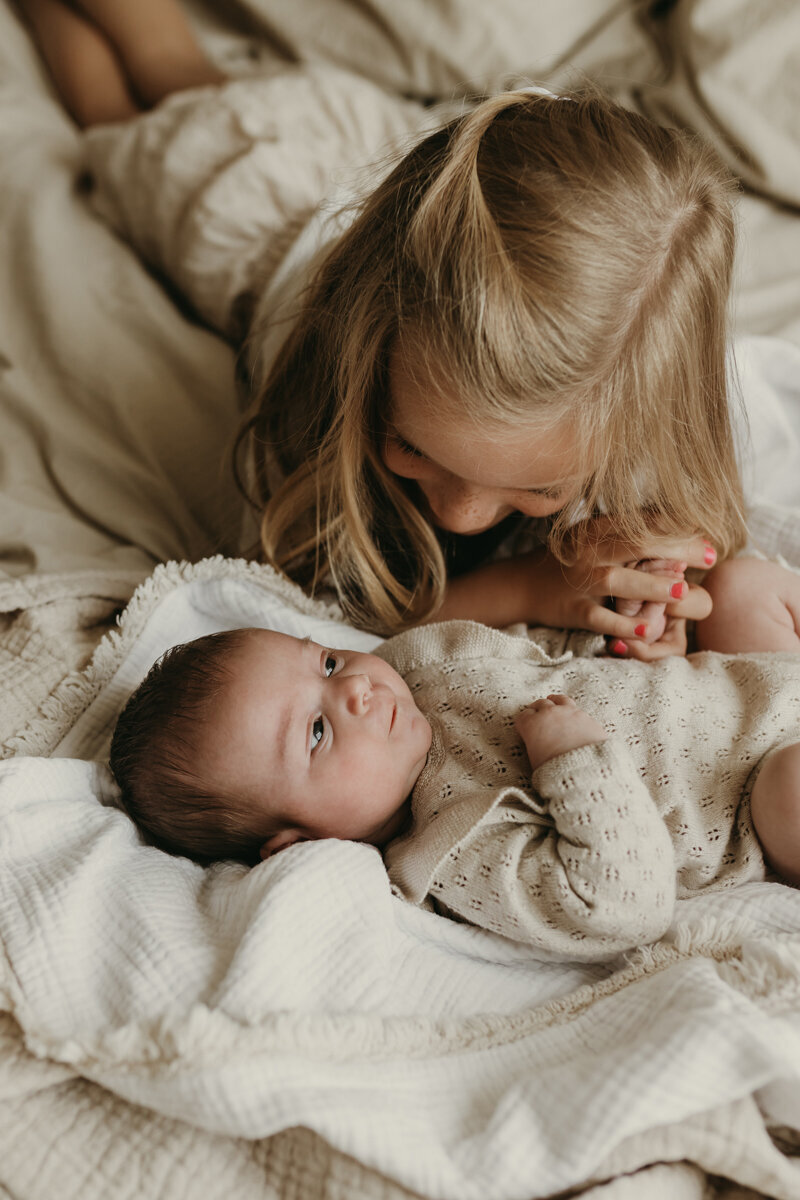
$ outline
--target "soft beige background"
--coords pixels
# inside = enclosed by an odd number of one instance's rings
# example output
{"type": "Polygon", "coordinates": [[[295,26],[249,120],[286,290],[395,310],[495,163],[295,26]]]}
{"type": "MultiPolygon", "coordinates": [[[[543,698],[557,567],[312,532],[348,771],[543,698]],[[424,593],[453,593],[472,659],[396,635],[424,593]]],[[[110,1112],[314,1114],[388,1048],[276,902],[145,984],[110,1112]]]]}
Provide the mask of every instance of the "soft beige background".
{"type": "MultiPolygon", "coordinates": [[[[0,462],[0,569],[12,574],[103,566],[144,572],[160,560],[238,550],[242,511],[223,456],[238,415],[232,348],[179,307],[130,250],[93,214],[78,183],[83,157],[81,139],[56,102],[24,29],[7,0],[0,3],[0,462]]],[[[773,0],[707,0],[679,4],[671,21],[651,24],[642,5],[597,0],[472,2],[305,0],[248,0],[238,5],[195,1],[192,12],[218,61],[237,74],[265,73],[292,62],[338,65],[339,101],[299,82],[283,107],[295,117],[281,126],[286,171],[292,172],[292,136],[297,138],[297,159],[349,166],[338,113],[362,89],[370,113],[372,89],[362,80],[347,86],[347,69],[383,87],[378,108],[411,111],[406,97],[444,98],[523,77],[563,85],[587,75],[659,116],[675,114],[707,131],[749,182],[762,190],[744,195],[735,324],[740,332],[783,334],[800,343],[800,220],[795,209],[770,198],[797,199],[799,142],[796,127],[800,8],[773,0]]],[[[280,203],[311,205],[325,188],[325,169],[318,169],[311,183],[280,203]]]]}

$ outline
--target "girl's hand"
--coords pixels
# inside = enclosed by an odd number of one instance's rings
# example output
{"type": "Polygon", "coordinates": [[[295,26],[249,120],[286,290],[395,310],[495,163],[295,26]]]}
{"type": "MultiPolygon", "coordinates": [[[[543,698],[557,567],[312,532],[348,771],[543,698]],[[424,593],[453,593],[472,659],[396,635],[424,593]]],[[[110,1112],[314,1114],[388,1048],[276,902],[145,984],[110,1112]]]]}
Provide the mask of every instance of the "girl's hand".
{"type": "Polygon", "coordinates": [[[602,725],[577,705],[573,699],[561,694],[551,694],[546,698],[538,699],[519,713],[515,720],[515,726],[526,747],[532,771],[546,761],[570,750],[604,741],[609,735],[602,725]]]}
{"type": "Polygon", "coordinates": [[[572,563],[566,567],[544,548],[519,557],[492,561],[449,581],[444,601],[431,620],[468,619],[501,628],[520,622],[557,628],[584,629],[604,635],[614,643],[621,642],[636,658],[681,653],[679,631],[670,621],[702,620],[711,610],[711,600],[705,589],[673,577],[664,578],[635,568],[638,561],[657,559],[679,561],[689,567],[709,568],[710,547],[699,537],[680,542],[655,539],[645,548],[618,541],[607,518],[599,518],[580,527],[581,540],[572,563]],[[665,628],[654,652],[638,653],[646,645],[647,621],[640,615],[626,615],[607,605],[611,596],[618,602],[664,605],[665,628]]]}
{"type": "MultiPolygon", "coordinates": [[[[636,617],[640,623],[635,629],[644,636],[628,644],[619,639],[610,640],[609,652],[620,657],[633,657],[643,661],[650,661],[670,655],[685,655],[687,649],[686,620],[667,616],[667,604],[619,599],[612,602],[610,606],[625,616],[636,617]]],[[[687,563],[679,560],[652,559],[628,565],[668,580],[672,583],[683,581],[687,563]]]]}
{"type": "Polygon", "coordinates": [[[685,619],[667,617],[664,632],[657,641],[650,643],[632,639],[627,644],[620,639],[614,639],[609,646],[610,653],[617,657],[635,658],[641,661],[652,661],[672,655],[686,656],[688,645],[685,619]]]}
{"type": "MultiPolygon", "coordinates": [[[[666,603],[644,602],[619,598],[610,600],[608,606],[625,616],[638,618],[639,624],[636,629],[642,640],[648,643],[656,642],[664,635],[667,622],[666,603]]],[[[684,580],[687,563],[679,560],[657,559],[651,559],[625,565],[669,580],[671,584],[678,583],[684,580]]]]}
{"type": "Polygon", "coordinates": [[[547,553],[539,551],[530,587],[539,589],[536,622],[591,630],[623,644],[635,657],[648,658],[678,653],[686,633],[670,624],[670,620],[701,620],[711,611],[711,599],[705,589],[682,579],[682,569],[692,567],[709,568],[717,555],[700,536],[681,542],[657,538],[643,551],[617,539],[609,518],[599,518],[585,524],[580,530],[576,553],[570,566],[563,566],[547,553]],[[665,624],[660,637],[651,644],[660,648],[653,653],[641,652],[652,632],[648,626],[649,619],[665,624]],[[672,565],[663,573],[637,569],[642,560],[658,560],[682,567],[678,573],[672,565]],[[614,608],[607,604],[613,598],[614,608]]]}

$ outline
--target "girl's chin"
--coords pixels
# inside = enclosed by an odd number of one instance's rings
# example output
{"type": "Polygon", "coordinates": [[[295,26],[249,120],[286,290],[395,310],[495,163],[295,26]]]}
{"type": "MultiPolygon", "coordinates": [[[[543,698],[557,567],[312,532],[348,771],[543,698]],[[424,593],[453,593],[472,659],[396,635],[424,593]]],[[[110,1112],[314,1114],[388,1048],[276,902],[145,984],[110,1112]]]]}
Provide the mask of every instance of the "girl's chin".
{"type": "Polygon", "coordinates": [[[455,536],[468,537],[476,537],[486,533],[500,524],[504,517],[499,518],[491,523],[467,529],[454,529],[431,515],[428,518],[433,526],[438,530],[455,536]]]}

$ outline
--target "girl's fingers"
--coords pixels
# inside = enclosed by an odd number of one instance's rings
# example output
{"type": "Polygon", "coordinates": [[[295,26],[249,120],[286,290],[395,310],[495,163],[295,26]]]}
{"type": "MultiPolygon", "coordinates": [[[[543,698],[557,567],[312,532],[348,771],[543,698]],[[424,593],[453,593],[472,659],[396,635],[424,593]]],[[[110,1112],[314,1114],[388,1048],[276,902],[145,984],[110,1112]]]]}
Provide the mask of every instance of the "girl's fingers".
{"type": "Polygon", "coordinates": [[[667,621],[666,607],[663,603],[645,602],[637,615],[638,621],[635,632],[637,638],[650,642],[657,641],[664,633],[667,621]]]}
{"type": "MultiPolygon", "coordinates": [[[[618,656],[626,656],[633,645],[655,643],[663,637],[665,628],[669,623],[663,605],[658,605],[651,609],[647,605],[638,616],[628,617],[598,604],[587,611],[585,619],[585,627],[607,638],[610,652],[618,656]],[[646,619],[648,611],[650,616],[646,619]]],[[[633,657],[641,657],[637,653],[633,657]]]]}
{"type": "Polygon", "coordinates": [[[707,591],[700,585],[686,584],[684,593],[679,602],[672,602],[667,605],[667,616],[693,620],[702,620],[710,614],[713,604],[711,597],[707,591]]]}
{"type": "Polygon", "coordinates": [[[667,576],[674,575],[682,578],[688,566],[687,560],[663,559],[646,559],[629,565],[634,565],[637,570],[648,572],[652,574],[667,576]]]}
{"type": "Polygon", "coordinates": [[[715,549],[707,540],[701,537],[696,537],[691,539],[680,541],[658,541],[653,543],[646,555],[639,555],[640,558],[671,560],[683,563],[685,569],[689,567],[707,570],[716,563],[717,555],[715,549]]]}
{"type": "Polygon", "coordinates": [[[702,535],[687,539],[660,539],[656,537],[646,545],[634,546],[616,539],[611,532],[594,540],[586,540],[584,554],[591,555],[594,562],[602,561],[608,564],[620,565],[635,561],[659,559],[685,562],[688,566],[704,570],[708,569],[716,563],[717,555],[715,549],[702,535]]]}
{"type": "Polygon", "coordinates": [[[675,619],[668,622],[664,635],[657,642],[650,644],[639,641],[632,641],[626,650],[625,657],[638,659],[640,661],[651,662],[669,656],[683,656],[687,653],[686,621],[675,619]]]}
{"type": "Polygon", "coordinates": [[[685,560],[688,566],[703,570],[707,570],[714,565],[717,559],[717,553],[713,546],[705,538],[697,537],[683,543],[683,548],[678,544],[679,553],[672,553],[667,556],[685,560]]]}
{"type": "Polygon", "coordinates": [[[681,581],[673,584],[636,571],[625,571],[623,581],[627,587],[629,577],[633,577],[628,591],[655,591],[656,595],[645,595],[638,597],[642,602],[637,613],[629,616],[615,608],[608,608],[598,601],[587,605],[580,618],[580,626],[608,637],[626,642],[630,639],[646,642],[660,639],[663,633],[663,609],[669,618],[687,620],[702,620],[711,613],[712,601],[707,591],[700,586],[681,581]],[[669,596],[674,587],[676,595],[669,596]]]}
{"type": "MultiPolygon", "coordinates": [[[[594,630],[629,644],[633,642],[658,644],[663,640],[665,623],[703,620],[712,611],[713,603],[709,594],[702,586],[685,584],[685,596],[680,601],[667,604],[663,613],[661,603],[652,608],[647,604],[643,605],[639,614],[634,617],[626,617],[607,609],[601,610],[618,619],[612,622],[604,618],[597,618],[597,625],[591,625],[594,630]]],[[[648,657],[661,657],[665,653],[674,653],[674,650],[667,650],[648,657]]],[[[634,657],[646,657],[637,653],[634,657]]]]}
{"type": "Polygon", "coordinates": [[[683,579],[677,579],[672,575],[663,577],[629,567],[615,567],[608,572],[606,578],[606,586],[609,595],[627,600],[636,600],[641,602],[670,603],[684,599],[690,587],[683,579]]]}
{"type": "Polygon", "coordinates": [[[608,638],[626,641],[630,639],[645,638],[649,635],[646,625],[639,616],[628,617],[597,603],[588,609],[585,619],[585,627],[596,633],[601,634],[608,638]]]}

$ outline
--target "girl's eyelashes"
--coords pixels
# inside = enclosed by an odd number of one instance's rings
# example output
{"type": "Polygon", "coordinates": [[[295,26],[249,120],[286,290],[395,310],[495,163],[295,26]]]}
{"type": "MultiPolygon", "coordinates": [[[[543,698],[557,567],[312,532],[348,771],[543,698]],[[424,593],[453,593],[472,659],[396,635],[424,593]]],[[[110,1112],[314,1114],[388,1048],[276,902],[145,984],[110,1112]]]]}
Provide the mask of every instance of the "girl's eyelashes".
{"type": "Polygon", "coordinates": [[[564,488],[559,486],[547,488],[536,488],[526,489],[528,494],[553,500],[557,499],[562,495],[564,488]]]}
{"type": "MultiPolygon", "coordinates": [[[[397,449],[407,457],[420,460],[424,460],[428,457],[419,449],[407,441],[396,431],[392,431],[389,436],[397,449]]],[[[549,487],[522,489],[528,494],[550,500],[557,500],[565,492],[565,485],[557,485],[549,487]]]]}
{"type": "Polygon", "coordinates": [[[391,436],[397,448],[404,454],[410,457],[422,459],[426,456],[419,450],[403,438],[398,433],[394,432],[391,436]]]}

